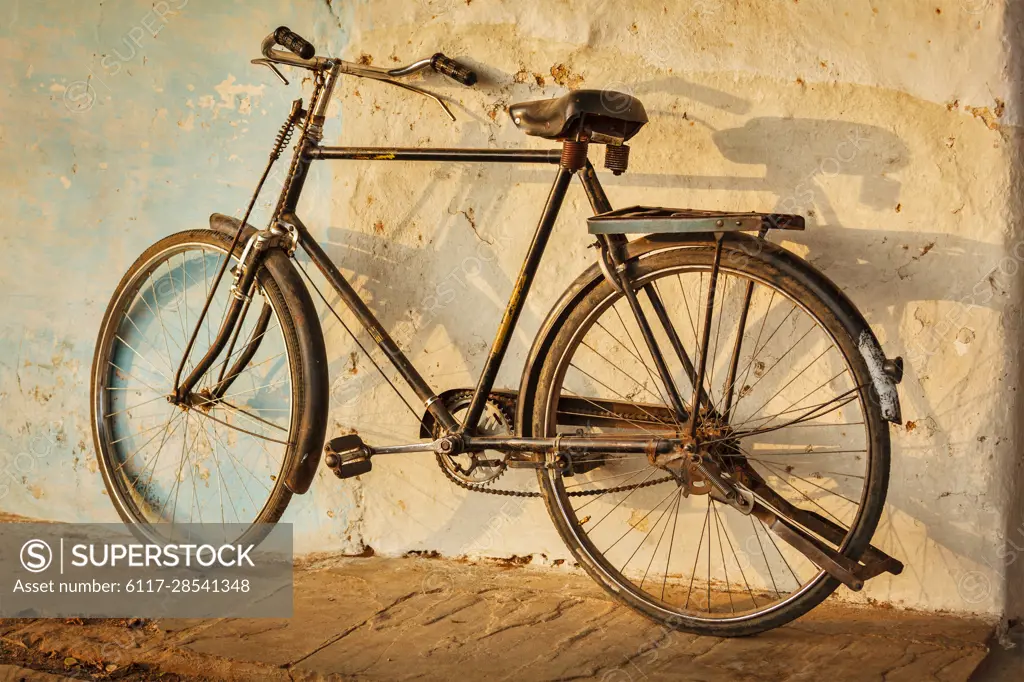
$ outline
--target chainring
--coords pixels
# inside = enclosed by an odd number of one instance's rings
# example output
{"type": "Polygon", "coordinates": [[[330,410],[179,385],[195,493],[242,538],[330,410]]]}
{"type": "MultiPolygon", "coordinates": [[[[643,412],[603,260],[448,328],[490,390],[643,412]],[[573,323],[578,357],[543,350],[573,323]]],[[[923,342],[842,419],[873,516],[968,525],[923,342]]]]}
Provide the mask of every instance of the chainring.
{"type": "MultiPolygon", "coordinates": [[[[438,453],[436,457],[438,464],[449,478],[470,486],[485,486],[494,482],[507,470],[510,453],[495,451],[486,451],[482,453],[462,453],[454,456],[438,453]]],[[[514,402],[507,397],[492,393],[487,399],[478,429],[478,434],[486,436],[512,436],[514,432],[514,402]]],[[[473,397],[473,391],[458,391],[446,397],[445,404],[450,413],[458,419],[460,414],[467,411],[473,397]]],[[[439,438],[444,435],[439,424],[435,422],[433,429],[433,438],[439,438]]]]}

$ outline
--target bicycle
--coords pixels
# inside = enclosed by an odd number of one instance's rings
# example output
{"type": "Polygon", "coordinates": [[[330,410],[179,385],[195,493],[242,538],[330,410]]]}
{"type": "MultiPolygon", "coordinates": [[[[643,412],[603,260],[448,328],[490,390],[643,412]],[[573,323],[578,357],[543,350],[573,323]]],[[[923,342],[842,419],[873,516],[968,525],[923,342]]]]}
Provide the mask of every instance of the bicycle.
{"type": "MultiPolygon", "coordinates": [[[[573,557],[604,589],[642,614],[676,628],[707,635],[745,635],[777,627],[807,612],[843,584],[856,591],[881,572],[900,573],[903,564],[869,544],[884,505],[889,471],[889,422],[900,423],[901,358],[888,359],[852,301],[812,265],[768,240],[774,231],[805,229],[801,216],[634,206],[613,211],[587,153],[592,145],[605,145],[605,167],[616,175],[628,171],[629,141],[648,121],[642,102],[627,94],[586,90],[508,108],[517,128],[561,146],[539,150],[324,146],[322,140],[327,105],[341,76],[375,79],[430,97],[454,120],[444,100],[402,78],[432,69],[470,87],[475,72],[442,54],[389,70],[316,55],[313,45],[283,26],[264,40],[260,60],[287,84],[278,64],[305,69],[314,79],[308,106],[296,99],[242,220],[214,213],[208,229],[192,229],[163,238],[145,251],[122,278],[103,317],[93,364],[91,392],[93,433],[104,482],[120,517],[143,535],[160,541],[162,524],[236,522],[245,525],[244,540],[280,518],[293,494],[306,493],[322,460],[341,480],[370,473],[376,456],[432,452],[448,481],[471,491],[541,497],[573,557]],[[558,166],[552,186],[477,385],[435,392],[295,213],[309,166],[319,160],[405,161],[546,164],[558,166]],[[375,448],[353,433],[326,440],[329,377],[324,338],[310,288],[343,321],[294,254],[301,249],[423,405],[419,410],[402,398],[420,423],[419,440],[375,448]],[[572,177],[578,176],[594,212],[588,223],[597,257],[555,304],[533,342],[518,389],[495,389],[494,382],[572,177]],[[297,130],[300,135],[272,218],[262,231],[247,223],[265,181],[297,130]],[[534,469],[540,492],[510,491],[493,486],[501,474],[514,469],[534,469]]],[[[369,351],[342,321],[362,351],[369,351]]]]}

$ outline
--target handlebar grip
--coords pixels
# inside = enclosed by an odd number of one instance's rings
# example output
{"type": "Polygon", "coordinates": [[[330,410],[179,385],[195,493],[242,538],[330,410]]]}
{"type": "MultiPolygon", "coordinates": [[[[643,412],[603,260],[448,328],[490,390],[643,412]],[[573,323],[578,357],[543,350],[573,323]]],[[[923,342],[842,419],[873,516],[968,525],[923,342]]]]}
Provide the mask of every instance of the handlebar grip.
{"type": "Polygon", "coordinates": [[[314,57],[316,51],[313,45],[302,37],[285,26],[281,26],[275,30],[274,35],[275,42],[288,50],[305,59],[310,59],[314,57]]]}
{"type": "Polygon", "coordinates": [[[474,71],[439,52],[434,55],[431,59],[431,66],[435,71],[451,78],[467,86],[471,86],[477,82],[477,76],[474,71]]]}

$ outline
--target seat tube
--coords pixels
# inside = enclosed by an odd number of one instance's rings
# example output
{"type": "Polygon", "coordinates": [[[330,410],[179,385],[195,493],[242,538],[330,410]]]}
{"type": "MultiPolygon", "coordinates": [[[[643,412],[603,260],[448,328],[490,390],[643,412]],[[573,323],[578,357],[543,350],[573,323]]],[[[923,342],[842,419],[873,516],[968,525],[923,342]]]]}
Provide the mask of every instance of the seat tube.
{"type": "Polygon", "coordinates": [[[534,278],[575,169],[560,167],[556,176],[540,219],[496,334],[494,341],[477,385],[473,398],[462,425],[462,432],[471,431],[476,428],[495,380],[534,278]]]}

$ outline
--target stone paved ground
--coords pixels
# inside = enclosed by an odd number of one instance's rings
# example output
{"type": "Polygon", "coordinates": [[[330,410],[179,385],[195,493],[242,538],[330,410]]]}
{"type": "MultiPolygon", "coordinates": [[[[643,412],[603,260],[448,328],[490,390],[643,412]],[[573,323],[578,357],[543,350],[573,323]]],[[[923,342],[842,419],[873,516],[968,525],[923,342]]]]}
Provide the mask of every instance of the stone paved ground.
{"type": "MultiPolygon", "coordinates": [[[[369,558],[340,560],[307,566],[296,573],[295,615],[291,619],[129,622],[0,621],[0,647],[51,660],[51,673],[69,656],[77,662],[67,672],[80,671],[86,680],[113,664],[113,673],[102,672],[97,679],[322,680],[361,679],[371,680],[598,679],[606,682],[676,680],[745,682],[754,680],[827,681],[885,680],[889,682],[931,680],[946,682],[967,680],[986,654],[992,623],[926,614],[826,604],[790,626],[747,639],[720,639],[668,632],[612,601],[583,574],[495,564],[470,564],[423,558],[393,559],[369,558]]],[[[20,679],[18,669],[0,667],[0,680],[20,679]]]]}

